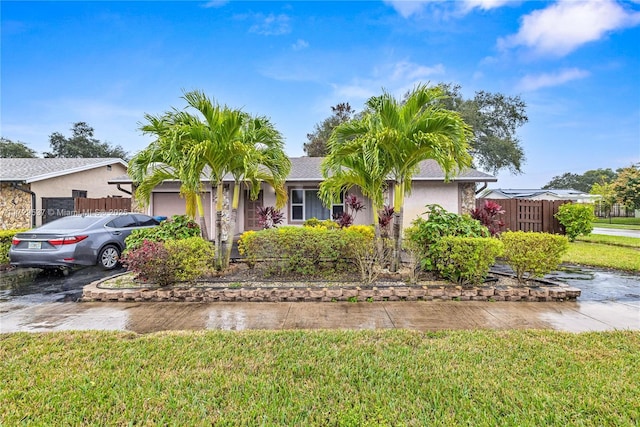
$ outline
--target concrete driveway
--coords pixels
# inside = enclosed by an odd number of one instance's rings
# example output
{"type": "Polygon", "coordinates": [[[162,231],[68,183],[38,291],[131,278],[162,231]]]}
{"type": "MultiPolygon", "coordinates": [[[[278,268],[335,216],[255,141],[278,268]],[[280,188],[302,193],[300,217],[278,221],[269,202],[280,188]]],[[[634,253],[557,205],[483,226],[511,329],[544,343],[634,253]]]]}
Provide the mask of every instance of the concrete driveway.
{"type": "Polygon", "coordinates": [[[597,234],[617,236],[630,237],[640,238],[640,230],[623,229],[603,228],[594,228],[591,234],[597,234]]]}
{"type": "Polygon", "coordinates": [[[8,284],[7,276],[0,277],[0,332],[76,330],[117,330],[147,333],[169,330],[237,330],[260,329],[270,330],[293,329],[372,329],[401,328],[419,330],[464,329],[550,329],[575,332],[626,329],[640,330],[640,279],[635,276],[614,277],[617,283],[609,276],[601,276],[599,271],[582,274],[574,272],[566,274],[572,285],[586,290],[577,302],[550,303],[504,302],[473,302],[437,301],[433,302],[317,303],[85,303],[72,302],[80,295],[82,287],[106,273],[90,268],[74,272],[68,277],[49,277],[37,275],[24,283],[8,284]],[[616,292],[602,292],[604,282],[613,282],[616,292]],[[593,280],[600,280],[600,285],[593,280]]]}

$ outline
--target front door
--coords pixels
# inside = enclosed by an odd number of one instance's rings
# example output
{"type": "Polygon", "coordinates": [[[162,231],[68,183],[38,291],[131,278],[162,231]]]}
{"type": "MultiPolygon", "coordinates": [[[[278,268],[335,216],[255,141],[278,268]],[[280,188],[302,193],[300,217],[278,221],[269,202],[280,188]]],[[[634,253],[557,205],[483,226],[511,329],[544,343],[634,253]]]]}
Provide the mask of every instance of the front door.
{"type": "Polygon", "coordinates": [[[263,206],[263,193],[261,190],[256,200],[250,200],[249,195],[248,189],[245,193],[245,209],[244,216],[245,220],[244,229],[247,230],[259,230],[262,228],[258,221],[257,209],[263,206]]]}

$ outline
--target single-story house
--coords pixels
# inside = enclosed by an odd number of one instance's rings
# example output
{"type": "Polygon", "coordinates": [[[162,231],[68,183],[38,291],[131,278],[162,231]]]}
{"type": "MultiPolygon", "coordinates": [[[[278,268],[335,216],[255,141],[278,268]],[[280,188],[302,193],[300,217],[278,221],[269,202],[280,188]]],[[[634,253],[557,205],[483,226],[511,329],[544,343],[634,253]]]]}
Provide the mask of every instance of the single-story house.
{"type": "MultiPolygon", "coordinates": [[[[497,182],[495,177],[473,169],[467,169],[448,182],[444,182],[444,173],[435,161],[427,160],[421,164],[420,171],[414,176],[411,194],[405,198],[404,227],[410,226],[411,221],[423,213],[427,204],[439,204],[449,211],[459,213],[465,213],[475,208],[476,185],[480,183],[497,182]]],[[[287,205],[282,209],[284,213],[284,225],[302,225],[304,221],[310,218],[327,219],[344,210],[344,206],[340,204],[329,207],[322,206],[317,194],[322,179],[321,164],[323,158],[315,157],[296,157],[291,159],[292,168],[285,185],[288,193],[287,205]]],[[[170,216],[185,213],[185,201],[179,195],[180,182],[176,181],[165,181],[153,190],[147,213],[153,216],[170,216]]],[[[247,230],[260,229],[256,212],[257,206],[275,206],[275,191],[270,187],[264,184],[257,201],[249,200],[247,188],[243,188],[234,235],[239,234],[247,230]]],[[[203,201],[205,213],[205,220],[210,236],[213,236],[215,191],[207,181],[203,179],[205,191],[203,201]]],[[[366,200],[358,190],[351,191],[365,202],[366,209],[357,215],[355,224],[371,224],[373,220],[370,201],[366,200]]],[[[227,177],[224,181],[225,192],[224,211],[228,211],[234,184],[232,177],[227,177]]],[[[108,183],[116,185],[133,185],[131,178],[126,176],[110,179],[108,183]]],[[[390,185],[387,196],[388,204],[392,204],[393,196],[393,189],[390,185]]]]}
{"type": "Polygon", "coordinates": [[[73,200],[78,197],[100,198],[105,197],[130,197],[115,186],[107,184],[109,180],[127,173],[127,162],[118,158],[1,158],[0,163],[0,229],[27,228],[40,225],[60,215],[61,211],[73,210],[73,200]]]}
{"type": "Polygon", "coordinates": [[[486,189],[477,197],[488,199],[519,199],[542,200],[565,200],[580,203],[591,203],[598,198],[593,195],[572,189],[486,189]]]}

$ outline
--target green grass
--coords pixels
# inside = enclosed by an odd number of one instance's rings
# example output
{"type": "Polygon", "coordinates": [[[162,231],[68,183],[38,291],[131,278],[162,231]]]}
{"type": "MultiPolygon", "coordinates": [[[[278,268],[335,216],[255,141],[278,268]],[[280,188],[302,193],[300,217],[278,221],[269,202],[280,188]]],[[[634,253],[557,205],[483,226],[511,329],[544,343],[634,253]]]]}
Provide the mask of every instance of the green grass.
{"type": "Polygon", "coordinates": [[[623,270],[640,272],[640,248],[632,247],[615,246],[611,244],[593,243],[585,241],[577,241],[570,243],[568,251],[562,258],[562,262],[572,264],[602,267],[623,270]]]}
{"type": "Polygon", "coordinates": [[[593,223],[593,227],[604,228],[633,229],[640,230],[640,218],[628,217],[615,217],[610,219],[606,218],[599,218],[593,223]]]}
{"type": "Polygon", "coordinates": [[[635,248],[640,248],[640,238],[620,236],[615,236],[595,234],[591,234],[587,236],[579,236],[575,239],[578,241],[593,243],[599,243],[616,246],[635,248]]]}
{"type": "Polygon", "coordinates": [[[429,333],[381,330],[375,331],[273,331],[165,333],[141,336],[129,333],[95,332],[20,333],[0,335],[0,367],[3,379],[0,389],[0,425],[334,425],[403,425],[412,426],[435,425],[513,426],[532,425],[602,425],[633,426],[640,420],[640,332],[625,331],[577,334],[548,331],[464,331],[429,333]]]}

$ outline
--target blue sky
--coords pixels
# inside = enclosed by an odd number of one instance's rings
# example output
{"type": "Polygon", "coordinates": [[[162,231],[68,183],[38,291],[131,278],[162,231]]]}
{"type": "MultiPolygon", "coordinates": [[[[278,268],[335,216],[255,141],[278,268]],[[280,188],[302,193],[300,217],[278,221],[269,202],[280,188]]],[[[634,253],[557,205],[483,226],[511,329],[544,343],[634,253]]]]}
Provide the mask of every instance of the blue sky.
{"type": "Polygon", "coordinates": [[[565,172],[582,173],[589,169],[626,167],[640,159],[640,1],[538,1],[470,0],[466,1],[361,1],[351,2],[261,1],[257,2],[215,1],[65,2],[1,1],[1,136],[23,142],[40,153],[49,150],[48,136],[55,131],[69,136],[73,122],[84,121],[95,128],[95,137],[134,153],[152,141],[137,130],[145,113],[157,114],[186,104],[179,98],[184,90],[200,89],[221,103],[270,118],[285,137],[288,155],[303,156],[303,143],[316,124],[330,115],[330,106],[347,101],[359,112],[368,97],[380,94],[383,88],[399,97],[418,82],[461,84],[465,98],[480,90],[520,96],[527,104],[528,123],[518,131],[526,156],[523,175],[499,174],[498,188],[536,188],[565,172]]]}

